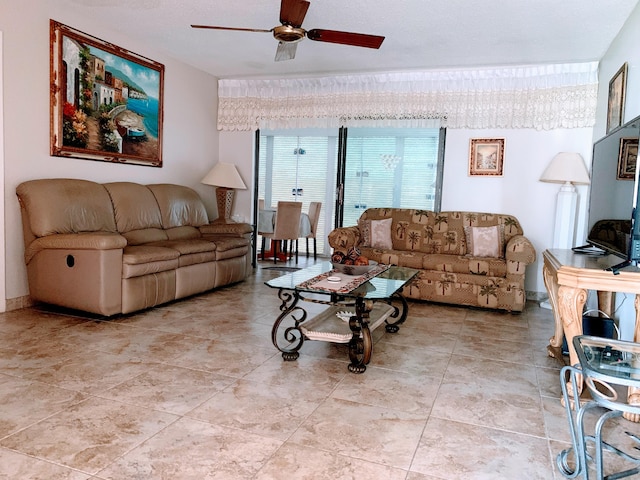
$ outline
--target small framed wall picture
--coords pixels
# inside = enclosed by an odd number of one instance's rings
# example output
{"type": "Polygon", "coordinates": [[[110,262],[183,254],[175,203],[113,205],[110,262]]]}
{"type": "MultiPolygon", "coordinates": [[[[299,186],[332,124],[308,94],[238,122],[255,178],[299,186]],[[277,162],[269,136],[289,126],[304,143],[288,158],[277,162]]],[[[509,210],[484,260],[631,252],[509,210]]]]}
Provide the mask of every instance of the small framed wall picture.
{"type": "Polygon", "coordinates": [[[624,113],[626,86],[627,68],[627,64],[626,61],[609,82],[607,119],[607,133],[623,124],[624,113]]]}
{"type": "Polygon", "coordinates": [[[616,180],[634,180],[636,168],[638,151],[638,138],[634,137],[628,138],[624,137],[620,139],[620,143],[618,163],[616,180]]]}
{"type": "Polygon", "coordinates": [[[469,168],[468,176],[503,176],[503,166],[505,142],[505,138],[481,138],[479,139],[470,139],[469,168]]]}

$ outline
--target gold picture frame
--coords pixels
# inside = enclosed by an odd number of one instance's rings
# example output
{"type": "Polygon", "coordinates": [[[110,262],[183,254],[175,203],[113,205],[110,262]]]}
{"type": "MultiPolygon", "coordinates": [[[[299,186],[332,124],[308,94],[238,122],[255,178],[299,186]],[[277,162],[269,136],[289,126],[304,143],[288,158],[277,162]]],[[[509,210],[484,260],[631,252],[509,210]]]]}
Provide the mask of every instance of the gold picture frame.
{"type": "Polygon", "coordinates": [[[609,83],[606,133],[622,125],[624,116],[625,99],[626,91],[627,63],[625,62],[612,78],[609,83]]]}
{"type": "Polygon", "coordinates": [[[622,137],[620,141],[618,164],[616,179],[619,180],[635,180],[635,175],[637,162],[638,148],[638,137],[632,137],[628,138],[622,137]]]}
{"type": "Polygon", "coordinates": [[[505,138],[477,138],[475,139],[470,139],[469,168],[468,176],[503,176],[503,166],[505,142],[505,138]]]}
{"type": "Polygon", "coordinates": [[[50,19],[50,155],[55,156],[162,167],[163,93],[164,65],[50,19]]]}

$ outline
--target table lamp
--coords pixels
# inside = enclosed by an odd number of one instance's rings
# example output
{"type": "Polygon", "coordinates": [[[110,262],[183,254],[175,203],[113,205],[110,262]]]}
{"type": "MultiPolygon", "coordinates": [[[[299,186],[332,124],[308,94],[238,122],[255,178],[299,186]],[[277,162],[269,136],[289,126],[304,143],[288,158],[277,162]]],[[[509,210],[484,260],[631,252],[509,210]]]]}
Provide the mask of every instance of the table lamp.
{"type": "Polygon", "coordinates": [[[561,152],[554,156],[540,178],[542,182],[558,183],[562,184],[557,195],[553,248],[568,249],[574,247],[575,235],[575,225],[577,210],[577,202],[578,196],[574,185],[586,185],[590,183],[590,178],[583,159],[581,155],[577,153],[561,152]]]}
{"type": "Polygon", "coordinates": [[[220,222],[229,223],[230,221],[235,189],[246,189],[246,186],[241,177],[235,165],[223,162],[218,162],[207,174],[201,181],[201,183],[217,187],[216,194],[218,213],[218,217],[214,222],[220,222]]]}

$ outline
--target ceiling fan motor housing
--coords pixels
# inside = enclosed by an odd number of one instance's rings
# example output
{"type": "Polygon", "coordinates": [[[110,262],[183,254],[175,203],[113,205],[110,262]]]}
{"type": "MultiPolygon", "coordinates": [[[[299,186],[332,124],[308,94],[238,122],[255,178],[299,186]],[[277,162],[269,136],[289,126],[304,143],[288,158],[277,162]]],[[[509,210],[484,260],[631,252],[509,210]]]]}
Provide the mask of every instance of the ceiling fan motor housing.
{"type": "Polygon", "coordinates": [[[273,28],[273,36],[279,41],[287,43],[293,43],[301,41],[305,35],[305,30],[299,27],[295,27],[288,25],[281,25],[273,28]]]}

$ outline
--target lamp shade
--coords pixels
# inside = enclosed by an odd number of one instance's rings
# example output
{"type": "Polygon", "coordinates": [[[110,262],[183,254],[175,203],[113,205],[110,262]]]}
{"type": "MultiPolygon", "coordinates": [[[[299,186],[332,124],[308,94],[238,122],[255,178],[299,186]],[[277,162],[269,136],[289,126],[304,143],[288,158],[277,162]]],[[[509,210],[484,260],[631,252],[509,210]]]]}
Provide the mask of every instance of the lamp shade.
{"type": "Polygon", "coordinates": [[[207,174],[201,181],[201,183],[214,186],[235,189],[246,189],[246,186],[241,177],[235,165],[233,164],[222,162],[218,162],[207,174]]]}
{"type": "Polygon", "coordinates": [[[585,185],[590,183],[590,178],[583,159],[581,155],[577,153],[560,152],[552,159],[540,178],[540,182],[563,183],[581,184],[585,185]]]}

